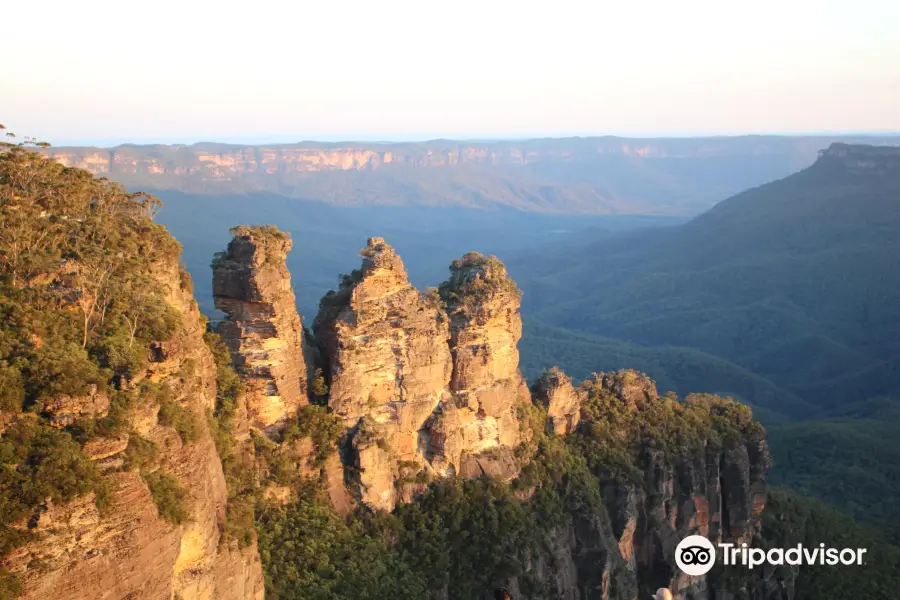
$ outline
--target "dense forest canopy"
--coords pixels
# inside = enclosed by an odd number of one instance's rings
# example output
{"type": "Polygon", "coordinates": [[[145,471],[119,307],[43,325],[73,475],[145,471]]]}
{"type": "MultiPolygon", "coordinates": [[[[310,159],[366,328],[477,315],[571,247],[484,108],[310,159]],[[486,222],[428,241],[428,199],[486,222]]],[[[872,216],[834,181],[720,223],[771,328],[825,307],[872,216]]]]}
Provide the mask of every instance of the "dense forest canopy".
{"type": "Polygon", "coordinates": [[[685,394],[683,377],[689,377],[689,389],[734,394],[751,403],[793,417],[805,417],[815,410],[900,392],[900,288],[895,283],[900,277],[900,236],[900,162],[898,149],[858,146],[844,159],[840,146],[805,170],[728,198],[685,225],[635,232],[600,240],[580,240],[565,247],[549,247],[507,257],[507,265],[525,291],[522,311],[533,327],[552,327],[557,346],[543,334],[539,348],[523,341],[523,354],[530,365],[566,352],[562,367],[577,378],[618,361],[617,353],[628,352],[647,366],[653,376],[685,394]],[[706,370],[678,376],[679,363],[704,359],[706,370]],[[567,346],[580,345],[584,358],[567,346]],[[760,394],[763,382],[771,389],[760,394]],[[587,365],[591,358],[604,364],[587,365]],[[581,255],[591,260],[570,260],[581,255]]]}

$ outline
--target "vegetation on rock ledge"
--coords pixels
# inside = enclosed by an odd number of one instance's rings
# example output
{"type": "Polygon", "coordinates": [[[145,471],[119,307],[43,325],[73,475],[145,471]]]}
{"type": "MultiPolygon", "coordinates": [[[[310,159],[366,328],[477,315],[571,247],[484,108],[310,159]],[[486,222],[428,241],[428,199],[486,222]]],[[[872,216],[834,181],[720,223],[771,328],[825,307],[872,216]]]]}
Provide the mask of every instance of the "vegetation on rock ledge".
{"type": "Polygon", "coordinates": [[[500,259],[492,255],[486,256],[477,252],[469,252],[461,258],[454,260],[451,266],[451,278],[439,286],[438,293],[448,308],[448,312],[476,310],[480,305],[498,294],[509,294],[518,299],[523,294],[514,281],[508,277],[506,268],[500,259]]]}

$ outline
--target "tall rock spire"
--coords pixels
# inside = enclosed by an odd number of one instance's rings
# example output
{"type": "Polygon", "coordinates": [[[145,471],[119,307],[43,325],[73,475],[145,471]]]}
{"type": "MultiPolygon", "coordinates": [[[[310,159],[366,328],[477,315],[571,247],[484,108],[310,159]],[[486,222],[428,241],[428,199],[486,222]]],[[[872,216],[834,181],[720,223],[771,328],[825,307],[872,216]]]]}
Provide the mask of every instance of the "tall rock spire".
{"type": "Polygon", "coordinates": [[[441,284],[439,293],[450,319],[451,347],[453,366],[450,387],[454,401],[444,404],[431,423],[431,450],[434,456],[432,462],[437,472],[467,476],[490,475],[503,478],[515,475],[516,469],[511,450],[519,441],[517,402],[530,402],[529,391],[519,371],[519,357],[517,346],[522,334],[522,323],[519,311],[521,293],[498,258],[471,252],[451,264],[449,280],[441,284]]]}
{"type": "Polygon", "coordinates": [[[360,472],[360,496],[363,501],[374,507],[392,509],[397,500],[395,483],[400,462],[425,468],[427,448],[423,434],[424,426],[444,396],[451,372],[448,323],[436,296],[424,296],[410,284],[402,260],[382,238],[370,238],[361,253],[363,266],[344,277],[337,292],[331,292],[322,299],[315,325],[316,338],[324,347],[330,370],[330,408],[351,428],[356,428],[353,443],[356,466],[360,472]]]}
{"type": "Polygon", "coordinates": [[[217,254],[213,262],[213,291],[216,307],[227,315],[219,327],[219,333],[232,352],[233,364],[247,387],[246,409],[249,423],[270,433],[279,430],[288,418],[295,416],[299,407],[307,404],[307,366],[304,360],[303,331],[285,259],[292,246],[289,236],[272,226],[242,226],[232,229],[233,238],[224,252],[217,254]]]}

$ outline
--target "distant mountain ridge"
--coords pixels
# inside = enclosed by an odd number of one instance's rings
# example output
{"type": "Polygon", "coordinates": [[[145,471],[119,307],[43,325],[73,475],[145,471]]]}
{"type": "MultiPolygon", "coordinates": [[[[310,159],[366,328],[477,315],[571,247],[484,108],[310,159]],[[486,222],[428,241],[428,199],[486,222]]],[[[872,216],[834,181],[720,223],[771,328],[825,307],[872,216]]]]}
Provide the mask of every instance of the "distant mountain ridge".
{"type": "Polygon", "coordinates": [[[265,192],[340,205],[395,205],[456,206],[482,209],[504,207],[543,213],[598,214],[694,215],[738,191],[784,176],[813,163],[818,153],[835,141],[900,145],[900,136],[865,136],[803,137],[759,136],[639,139],[604,137],[495,141],[463,141],[441,140],[418,143],[334,143],[302,142],[294,144],[248,145],[201,143],[190,145],[122,145],[111,148],[77,147],[49,148],[46,153],[66,165],[82,168],[132,186],[206,194],[265,192]]]}
{"type": "MultiPolygon", "coordinates": [[[[530,320],[650,348],[688,347],[719,357],[758,374],[815,406],[832,407],[900,390],[900,377],[896,368],[900,355],[900,236],[900,148],[834,144],[809,168],[785,178],[736,195],[689,222],[676,227],[631,233],[554,252],[548,249],[508,260],[508,266],[527,292],[522,305],[530,320]],[[570,256],[591,256],[592,260],[573,264],[570,256]]],[[[527,336],[523,354],[530,361],[527,336]]]]}

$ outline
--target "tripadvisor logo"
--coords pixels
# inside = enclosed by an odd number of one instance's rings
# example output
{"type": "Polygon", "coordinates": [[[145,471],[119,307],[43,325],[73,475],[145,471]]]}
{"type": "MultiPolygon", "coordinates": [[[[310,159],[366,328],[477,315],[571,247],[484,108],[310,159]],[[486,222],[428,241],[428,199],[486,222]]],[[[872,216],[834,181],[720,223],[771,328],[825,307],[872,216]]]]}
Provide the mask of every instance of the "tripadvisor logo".
{"type": "MultiPolygon", "coordinates": [[[[864,565],[863,557],[868,550],[861,548],[826,548],[824,543],[812,548],[806,548],[802,544],[789,548],[774,548],[766,550],[759,548],[750,548],[745,542],[738,547],[733,543],[719,543],[718,548],[725,566],[744,566],[750,569],[765,564],[776,566],[785,565],[814,565],[835,566],[839,564],[846,565],[864,565]]],[[[683,539],[677,546],[675,556],[677,566],[687,575],[696,576],[704,575],[711,570],[716,561],[717,551],[713,544],[704,536],[692,535],[683,539]]]]}
{"type": "Polygon", "coordinates": [[[696,535],[692,535],[685,538],[679,543],[676,549],[675,557],[677,566],[685,573],[692,576],[698,576],[706,574],[713,566],[715,562],[716,552],[715,548],[711,542],[705,537],[696,535]]]}

